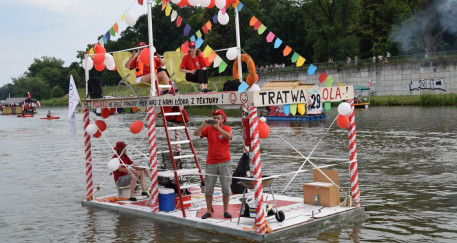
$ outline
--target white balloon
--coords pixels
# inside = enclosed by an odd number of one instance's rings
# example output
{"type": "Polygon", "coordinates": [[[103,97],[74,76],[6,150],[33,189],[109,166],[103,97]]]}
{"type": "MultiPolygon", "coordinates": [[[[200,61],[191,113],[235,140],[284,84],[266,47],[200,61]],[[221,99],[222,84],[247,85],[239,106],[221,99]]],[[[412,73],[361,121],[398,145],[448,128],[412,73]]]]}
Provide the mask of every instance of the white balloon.
{"type": "Polygon", "coordinates": [[[87,70],[91,70],[93,67],[93,62],[92,58],[89,57],[87,60],[88,60],[86,65],[86,59],[83,60],[82,64],[83,68],[87,70]]]}
{"type": "Polygon", "coordinates": [[[265,117],[261,117],[260,116],[259,121],[264,122],[266,122],[266,118],[265,117]]]}
{"type": "Polygon", "coordinates": [[[200,3],[201,7],[205,7],[205,8],[209,6],[211,2],[211,0],[200,0],[200,3]]]}
{"type": "Polygon", "coordinates": [[[86,128],[86,132],[90,135],[92,136],[93,135],[98,131],[98,128],[96,124],[92,123],[93,124],[89,124],[86,128]]]}
{"type": "Polygon", "coordinates": [[[344,115],[347,116],[351,114],[352,110],[350,104],[346,102],[341,102],[343,103],[339,104],[338,108],[338,112],[340,115],[344,115]]]}
{"type": "Polygon", "coordinates": [[[114,158],[110,160],[107,165],[110,170],[113,171],[117,170],[119,168],[120,164],[120,160],[118,158],[114,158]]]}
{"type": "Polygon", "coordinates": [[[133,26],[134,26],[137,20],[137,16],[132,13],[133,12],[127,11],[125,14],[125,21],[127,25],[132,27],[133,26]]]}
{"type": "Polygon", "coordinates": [[[200,0],[188,0],[188,4],[189,4],[193,6],[197,6],[200,2],[200,0]]]}
{"type": "Polygon", "coordinates": [[[113,70],[117,67],[116,66],[114,60],[110,62],[106,64],[105,64],[107,69],[112,71],[113,70]]]}
{"type": "Polygon", "coordinates": [[[261,90],[259,86],[256,84],[252,84],[250,88],[247,90],[254,92],[260,91],[261,90]]]}
{"type": "Polygon", "coordinates": [[[224,14],[223,15],[221,10],[219,10],[217,18],[219,23],[222,25],[226,25],[229,21],[229,15],[226,13],[224,14]]]}
{"type": "Polygon", "coordinates": [[[171,0],[172,3],[177,4],[181,2],[181,0],[171,0]]]}
{"type": "Polygon", "coordinates": [[[219,9],[225,8],[226,4],[226,0],[215,0],[215,6],[219,9]]]}
{"type": "Polygon", "coordinates": [[[226,55],[227,59],[231,60],[235,60],[236,56],[237,58],[238,52],[238,51],[236,47],[231,47],[233,48],[229,48],[226,53],[226,55]]]}

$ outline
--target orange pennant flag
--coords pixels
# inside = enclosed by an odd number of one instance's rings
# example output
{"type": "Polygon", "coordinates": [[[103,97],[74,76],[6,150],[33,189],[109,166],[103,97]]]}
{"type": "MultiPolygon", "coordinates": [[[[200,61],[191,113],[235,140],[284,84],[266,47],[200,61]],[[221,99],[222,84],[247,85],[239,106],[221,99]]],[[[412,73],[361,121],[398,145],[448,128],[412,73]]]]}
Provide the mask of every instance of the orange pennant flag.
{"type": "Polygon", "coordinates": [[[210,30],[211,30],[212,26],[211,22],[209,20],[206,24],[207,29],[210,30]]]}
{"type": "Polygon", "coordinates": [[[116,34],[117,32],[118,34],[119,28],[117,23],[115,23],[112,27],[116,34]]]}
{"type": "Polygon", "coordinates": [[[283,51],[283,56],[285,56],[289,55],[292,49],[288,46],[287,45],[283,51]]]}
{"type": "Polygon", "coordinates": [[[216,52],[213,51],[213,53],[212,51],[208,58],[208,63],[206,64],[210,65],[214,60],[217,56],[216,52]]]}
{"type": "Polygon", "coordinates": [[[253,16],[250,21],[250,26],[253,26],[257,23],[258,19],[254,16],[253,16]]]}
{"type": "Polygon", "coordinates": [[[162,1],[162,11],[165,9],[168,4],[168,2],[164,1],[162,1]]]}

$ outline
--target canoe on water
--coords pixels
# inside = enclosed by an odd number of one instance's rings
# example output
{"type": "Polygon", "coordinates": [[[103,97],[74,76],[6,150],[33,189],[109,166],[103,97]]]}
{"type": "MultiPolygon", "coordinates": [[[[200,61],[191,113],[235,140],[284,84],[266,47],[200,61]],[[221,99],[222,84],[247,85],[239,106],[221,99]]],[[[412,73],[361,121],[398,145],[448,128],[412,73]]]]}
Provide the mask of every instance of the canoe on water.
{"type": "Polygon", "coordinates": [[[23,118],[28,117],[34,117],[34,115],[19,115],[16,117],[25,117],[23,118]]]}
{"type": "Polygon", "coordinates": [[[54,119],[58,119],[61,118],[56,116],[53,116],[49,117],[43,117],[39,119],[45,119],[50,120],[54,119]]]}

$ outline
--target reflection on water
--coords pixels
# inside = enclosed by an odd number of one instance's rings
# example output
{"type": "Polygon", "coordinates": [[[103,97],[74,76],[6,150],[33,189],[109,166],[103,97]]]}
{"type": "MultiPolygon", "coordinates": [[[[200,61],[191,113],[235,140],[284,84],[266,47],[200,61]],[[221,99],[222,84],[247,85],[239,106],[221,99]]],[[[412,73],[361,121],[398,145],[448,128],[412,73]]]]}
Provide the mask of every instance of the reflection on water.
{"type": "MultiPolygon", "coordinates": [[[[455,125],[457,109],[452,107],[429,108],[411,107],[376,107],[357,111],[357,140],[360,187],[362,204],[367,205],[369,217],[364,220],[338,225],[312,232],[283,235],[279,240],[294,242],[346,241],[357,242],[450,241],[457,237],[457,196],[456,157],[457,139],[455,125]]],[[[3,196],[0,202],[0,235],[12,242],[35,241],[83,241],[87,242],[120,241],[163,242],[201,241],[238,242],[233,239],[167,223],[157,222],[147,218],[118,214],[114,211],[81,207],[81,202],[85,194],[85,175],[82,130],[78,129],[76,138],[67,137],[67,120],[41,120],[37,117],[28,119],[0,115],[0,137],[1,143],[0,174],[3,196]]],[[[287,141],[306,157],[313,151],[311,161],[317,165],[330,165],[340,171],[340,185],[347,190],[350,186],[347,161],[330,160],[331,158],[348,159],[348,144],[347,131],[340,129],[335,125],[328,129],[336,115],[336,108],[327,113],[327,121],[296,122],[292,121],[268,121],[272,131],[269,138],[261,141],[262,174],[281,174],[297,170],[304,161],[294,149],[282,141],[287,141]]],[[[117,115],[109,118],[106,136],[111,144],[120,139],[127,141],[134,162],[147,163],[146,131],[139,136],[130,134],[128,127],[132,121],[144,119],[144,112],[133,115],[117,115]]],[[[94,186],[99,186],[109,173],[106,164],[110,157],[109,147],[103,139],[94,139],[92,148],[94,177],[94,186]]],[[[240,118],[230,116],[229,125],[235,130],[231,148],[233,168],[242,154],[242,135],[240,118]]],[[[311,166],[307,162],[303,168],[311,172],[299,174],[286,191],[288,195],[302,196],[302,183],[312,181],[311,166]]],[[[205,139],[196,139],[194,144],[199,154],[200,161],[205,161],[206,143],[205,139]]],[[[291,176],[277,178],[272,186],[278,194],[286,186],[291,176]]],[[[100,195],[115,192],[111,176],[101,187],[100,195]]],[[[158,128],[158,150],[166,149],[165,133],[158,128]]],[[[203,121],[204,117],[194,116],[189,126],[192,131],[203,121]]],[[[52,113],[63,118],[67,116],[64,109],[55,109],[52,113]]],[[[77,126],[82,127],[82,115],[77,113],[77,126]]]]}

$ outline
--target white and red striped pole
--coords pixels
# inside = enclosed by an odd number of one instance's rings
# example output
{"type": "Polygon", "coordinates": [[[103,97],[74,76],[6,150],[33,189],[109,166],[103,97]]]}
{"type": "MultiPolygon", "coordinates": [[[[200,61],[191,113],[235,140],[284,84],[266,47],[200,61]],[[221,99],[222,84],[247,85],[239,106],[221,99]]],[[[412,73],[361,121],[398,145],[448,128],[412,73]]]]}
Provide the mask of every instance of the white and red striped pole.
{"type": "Polygon", "coordinates": [[[155,122],[157,115],[154,110],[154,107],[150,106],[148,108],[148,112],[147,116],[148,120],[148,133],[149,155],[149,162],[150,170],[149,170],[151,185],[150,191],[151,191],[150,199],[147,205],[152,205],[152,212],[158,212],[159,208],[158,207],[158,185],[157,164],[157,160],[156,139],[155,126],[155,122]]]}
{"type": "Polygon", "coordinates": [[[92,167],[91,148],[90,135],[86,132],[86,128],[89,124],[90,123],[89,118],[89,110],[84,108],[83,112],[84,132],[85,159],[86,175],[86,200],[89,201],[93,200],[93,188],[92,171],[92,167]]]}
{"type": "MultiPolygon", "coordinates": [[[[175,130],[175,141],[180,141],[180,132],[177,128],[177,130],[175,130]]],[[[176,143],[176,148],[175,153],[176,151],[179,155],[181,152],[181,147],[179,143],[177,145],[176,143]]]]}
{"type": "Polygon", "coordinates": [[[258,125],[257,108],[253,106],[249,108],[249,121],[251,144],[251,152],[253,156],[252,162],[253,166],[254,189],[256,208],[256,217],[255,224],[257,233],[264,234],[266,233],[265,222],[265,208],[263,204],[263,192],[262,181],[261,164],[260,155],[259,136],[258,125]]]}
{"type": "Polygon", "coordinates": [[[360,206],[360,193],[358,185],[359,185],[358,172],[357,154],[356,137],[355,116],[354,105],[354,99],[352,99],[347,101],[351,106],[351,113],[349,116],[350,123],[349,124],[348,131],[349,147],[350,165],[351,187],[351,192],[353,200],[356,207],[360,206]]]}

